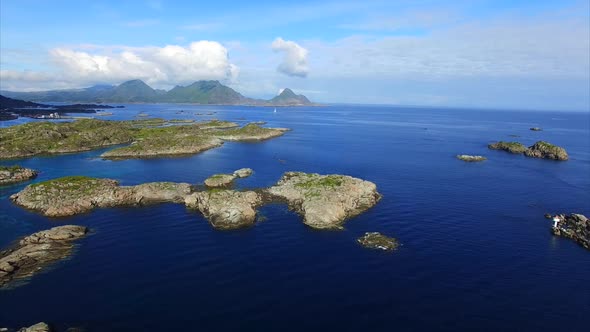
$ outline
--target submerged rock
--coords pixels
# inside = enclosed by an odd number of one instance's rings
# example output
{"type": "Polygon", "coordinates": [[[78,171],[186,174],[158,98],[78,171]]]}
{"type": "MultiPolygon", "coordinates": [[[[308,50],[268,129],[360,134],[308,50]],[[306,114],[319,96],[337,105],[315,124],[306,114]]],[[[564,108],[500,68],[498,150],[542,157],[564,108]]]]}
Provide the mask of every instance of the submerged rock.
{"type": "Polygon", "coordinates": [[[236,229],[250,226],[254,224],[256,220],[256,207],[263,203],[259,194],[253,191],[242,191],[213,189],[208,191],[193,193],[185,198],[185,205],[190,208],[198,209],[209,221],[214,228],[224,230],[236,229]]]}
{"type": "Polygon", "coordinates": [[[39,173],[37,171],[30,169],[21,167],[17,165],[12,166],[0,166],[0,185],[4,185],[26,181],[36,177],[39,173]]]}
{"type": "Polygon", "coordinates": [[[524,152],[527,157],[531,157],[548,159],[559,160],[564,161],[570,159],[565,149],[561,147],[554,145],[544,141],[538,141],[524,152]]]}
{"type": "Polygon", "coordinates": [[[27,277],[41,270],[49,264],[64,258],[71,254],[73,246],[72,241],[79,239],[85,236],[88,230],[85,226],[66,225],[53,228],[35,233],[20,240],[16,247],[0,252],[0,289],[13,280],[27,277]]]}
{"type": "Polygon", "coordinates": [[[492,143],[488,145],[488,148],[491,149],[498,150],[502,150],[510,152],[516,154],[524,153],[525,152],[527,148],[522,144],[518,142],[508,142],[500,141],[498,142],[492,143]]]}
{"type": "Polygon", "coordinates": [[[363,236],[358,239],[357,238],[357,242],[366,248],[372,249],[376,249],[388,251],[392,251],[398,248],[399,242],[394,238],[385,236],[378,232],[366,232],[363,236]]]}
{"type": "Polygon", "coordinates": [[[303,216],[304,222],[308,226],[319,229],[330,229],[341,228],[341,224],[347,219],[363,212],[375,205],[381,197],[374,183],[360,179],[342,175],[323,175],[311,173],[291,172],[286,172],[276,185],[266,190],[268,194],[279,199],[286,200],[290,208],[296,211],[303,216]]]}
{"type": "Polygon", "coordinates": [[[572,239],[585,248],[590,250],[590,220],[583,215],[573,213],[568,216],[562,214],[553,216],[554,223],[552,229],[553,234],[572,239]]]}
{"type": "Polygon", "coordinates": [[[477,162],[487,160],[487,158],[483,156],[471,155],[457,155],[456,158],[463,161],[470,162],[477,162]]]}

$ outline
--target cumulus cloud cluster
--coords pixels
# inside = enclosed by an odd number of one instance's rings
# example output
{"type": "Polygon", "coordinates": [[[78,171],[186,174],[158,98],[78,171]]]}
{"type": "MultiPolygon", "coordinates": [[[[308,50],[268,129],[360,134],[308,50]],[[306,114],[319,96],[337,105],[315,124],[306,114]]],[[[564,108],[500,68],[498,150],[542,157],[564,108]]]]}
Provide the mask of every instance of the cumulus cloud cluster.
{"type": "Polygon", "coordinates": [[[130,79],[141,79],[156,86],[166,86],[191,83],[197,80],[210,79],[229,81],[235,80],[239,72],[239,68],[230,62],[227,49],[218,42],[210,41],[197,41],[187,46],[169,45],[162,47],[142,47],[138,48],[124,47],[109,48],[92,46],[83,48],[84,50],[68,48],[57,48],[50,50],[50,61],[55,64],[56,72],[52,73],[3,70],[0,74],[3,81],[28,81],[45,82],[52,78],[54,82],[60,82],[62,86],[73,85],[100,83],[117,83],[130,79]]]}
{"type": "Polygon", "coordinates": [[[273,51],[283,53],[284,56],[281,62],[277,68],[278,71],[289,76],[306,77],[309,71],[308,64],[308,50],[304,48],[292,41],[286,41],[279,37],[273,41],[272,46],[273,51]]]}

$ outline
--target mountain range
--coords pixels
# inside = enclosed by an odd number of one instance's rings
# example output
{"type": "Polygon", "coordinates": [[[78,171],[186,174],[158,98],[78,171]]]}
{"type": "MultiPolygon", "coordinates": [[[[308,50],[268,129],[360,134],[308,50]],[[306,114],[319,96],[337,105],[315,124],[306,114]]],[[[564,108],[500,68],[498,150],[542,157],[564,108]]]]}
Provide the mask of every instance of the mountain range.
{"type": "Polygon", "coordinates": [[[195,82],[187,86],[177,86],[168,91],[154,89],[141,80],[131,80],[116,86],[106,85],[98,85],[87,88],[78,89],[26,92],[0,91],[1,95],[12,98],[38,102],[86,102],[99,103],[103,102],[114,103],[183,103],[229,105],[278,106],[304,106],[315,105],[303,95],[298,95],[288,88],[284,89],[280,94],[269,100],[256,99],[245,97],[231,88],[222,84],[218,81],[211,80],[207,81],[203,80],[195,82]]]}

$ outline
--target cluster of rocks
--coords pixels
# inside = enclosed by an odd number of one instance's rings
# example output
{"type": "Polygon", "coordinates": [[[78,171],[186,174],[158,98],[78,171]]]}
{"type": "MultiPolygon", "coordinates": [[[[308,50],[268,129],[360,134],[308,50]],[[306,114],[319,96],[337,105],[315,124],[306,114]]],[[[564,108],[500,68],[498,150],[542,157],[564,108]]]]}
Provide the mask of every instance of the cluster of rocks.
{"type": "Polygon", "coordinates": [[[364,247],[370,249],[375,249],[387,251],[391,251],[396,250],[399,246],[399,242],[394,238],[386,236],[378,232],[366,232],[363,236],[358,239],[357,238],[357,242],[364,247]]]}
{"type": "Polygon", "coordinates": [[[77,240],[85,236],[88,231],[87,227],[71,225],[67,225],[53,228],[35,233],[20,240],[16,246],[0,252],[0,289],[12,281],[28,277],[41,270],[48,265],[64,258],[71,254],[73,247],[73,241],[77,240]]]}
{"type": "MultiPolygon", "coordinates": [[[[95,208],[140,205],[163,202],[183,203],[190,208],[197,209],[209,220],[213,227],[220,229],[234,229],[253,225],[256,220],[256,208],[264,204],[276,201],[284,202],[303,217],[304,223],[314,228],[320,229],[341,228],[344,221],[361,213],[375,205],[381,197],[374,183],[360,179],[342,175],[325,175],[296,172],[286,172],[277,184],[269,188],[241,191],[217,187],[220,183],[215,183],[212,189],[199,190],[187,183],[159,182],[149,183],[133,186],[120,186],[116,180],[84,177],[66,177],[30,185],[9,198],[18,205],[50,217],[62,217],[87,212],[95,208]]],[[[252,173],[252,169],[240,169],[230,175],[231,178],[244,177],[252,173]]]]}
{"type": "Polygon", "coordinates": [[[487,158],[483,156],[475,155],[457,155],[456,158],[463,161],[470,162],[478,162],[482,161],[487,160],[487,158]]]}
{"type": "Polygon", "coordinates": [[[253,172],[253,170],[249,168],[243,168],[233,172],[232,174],[216,174],[210,177],[205,180],[205,184],[207,187],[214,188],[227,187],[231,185],[235,179],[240,178],[244,178],[250,176],[253,172]]]}
{"type": "Polygon", "coordinates": [[[517,154],[523,154],[528,157],[540,158],[565,161],[569,159],[569,156],[564,148],[554,145],[544,141],[539,141],[528,148],[519,142],[506,142],[500,141],[488,145],[488,149],[502,150],[517,154]]]}
{"type": "Polygon", "coordinates": [[[590,250],[590,220],[583,215],[574,213],[569,215],[561,214],[553,216],[547,213],[546,217],[553,220],[552,233],[556,235],[572,239],[585,248],[590,250]]]}
{"type": "Polygon", "coordinates": [[[25,168],[16,165],[14,166],[0,166],[0,185],[4,185],[16,183],[26,181],[34,178],[38,175],[37,171],[31,169],[25,168]]]}

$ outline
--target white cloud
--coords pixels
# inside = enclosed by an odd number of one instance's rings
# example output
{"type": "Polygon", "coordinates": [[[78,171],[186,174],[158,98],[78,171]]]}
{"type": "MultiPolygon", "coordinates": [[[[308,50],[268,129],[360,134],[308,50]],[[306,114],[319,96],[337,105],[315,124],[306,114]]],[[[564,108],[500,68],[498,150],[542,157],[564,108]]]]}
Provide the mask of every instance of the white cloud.
{"type": "Polygon", "coordinates": [[[81,86],[97,83],[118,83],[131,79],[141,79],[152,85],[159,87],[167,87],[179,84],[188,84],[198,80],[207,79],[212,79],[232,82],[239,75],[239,68],[230,62],[227,49],[218,42],[210,41],[197,41],[187,46],[169,45],[162,47],[139,47],[135,48],[122,46],[108,47],[102,47],[94,45],[86,45],[79,48],[56,48],[49,51],[50,61],[56,69],[52,72],[32,72],[3,70],[0,74],[3,85],[13,87],[19,80],[22,85],[34,82],[45,82],[47,77],[51,77],[54,81],[56,86],[81,86]]]}
{"type": "Polygon", "coordinates": [[[308,64],[308,50],[304,48],[292,41],[286,41],[279,37],[273,41],[272,46],[273,51],[283,53],[284,56],[282,61],[277,68],[278,71],[290,76],[306,77],[309,71],[308,64]]]}
{"type": "Polygon", "coordinates": [[[378,37],[362,35],[352,36],[331,42],[309,41],[305,44],[315,55],[311,64],[319,70],[314,73],[316,77],[375,77],[391,79],[410,79],[436,80],[454,77],[557,78],[587,78],[590,70],[590,61],[589,52],[590,46],[588,22],[582,18],[565,21],[559,20],[521,20],[517,22],[509,20],[488,21],[458,25],[419,36],[392,36],[378,37]]]}

